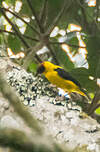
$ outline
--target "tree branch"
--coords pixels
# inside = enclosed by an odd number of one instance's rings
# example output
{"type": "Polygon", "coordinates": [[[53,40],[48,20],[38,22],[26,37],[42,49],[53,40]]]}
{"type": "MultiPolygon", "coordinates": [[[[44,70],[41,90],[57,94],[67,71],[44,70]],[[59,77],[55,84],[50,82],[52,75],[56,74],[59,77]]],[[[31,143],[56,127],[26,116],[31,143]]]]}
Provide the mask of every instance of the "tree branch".
{"type": "MultiPolygon", "coordinates": [[[[39,42],[39,40],[31,37],[24,34],[24,36],[23,34],[24,38],[30,39],[30,40],[34,41],[39,42]]],[[[17,35],[16,34],[15,32],[12,32],[0,29],[0,32],[3,33],[3,32],[6,33],[13,35],[17,35]]]]}
{"type": "Polygon", "coordinates": [[[15,112],[21,117],[22,117],[25,122],[26,122],[28,126],[32,128],[33,132],[34,130],[39,134],[43,133],[42,132],[41,128],[39,127],[36,119],[27,111],[25,107],[19,99],[18,97],[14,92],[8,85],[6,81],[6,79],[5,81],[1,73],[0,74],[0,90],[5,98],[9,101],[14,108],[15,112]]]}
{"type": "Polygon", "coordinates": [[[97,10],[96,15],[96,23],[98,23],[99,11],[99,0],[96,0],[96,12],[97,10]]]}
{"type": "Polygon", "coordinates": [[[90,105],[89,109],[88,110],[88,114],[91,115],[96,109],[97,106],[98,108],[98,102],[100,99],[100,87],[99,90],[97,90],[91,104],[90,105]]]}
{"type": "MultiPolygon", "coordinates": [[[[61,9],[57,16],[55,17],[52,23],[48,28],[47,33],[46,31],[46,35],[50,35],[50,34],[56,25],[59,21],[63,15],[64,11],[67,10],[67,12],[70,8],[72,3],[71,2],[69,6],[66,5],[68,5],[68,1],[66,0],[65,0],[64,4],[63,4],[61,9]]],[[[73,0],[71,0],[71,1],[72,1],[73,0]]]]}
{"type": "Polygon", "coordinates": [[[86,32],[87,30],[88,28],[88,32],[91,34],[92,31],[90,27],[87,19],[87,15],[85,9],[84,5],[83,7],[84,1],[85,0],[79,0],[77,1],[80,7],[82,13],[83,19],[82,17],[83,21],[82,26],[86,32]]]}
{"type": "Polygon", "coordinates": [[[39,42],[39,40],[35,38],[33,38],[24,34],[23,37],[30,40],[37,42],[39,42]]]}
{"type": "Polygon", "coordinates": [[[14,34],[16,33],[8,31],[1,29],[0,28],[0,33],[7,33],[12,35],[16,35],[14,34]]]}
{"type": "Polygon", "coordinates": [[[41,63],[43,62],[39,56],[38,56],[36,52],[34,56],[40,64],[41,63]]]}
{"type": "Polygon", "coordinates": [[[1,8],[6,11],[7,11],[13,15],[17,18],[18,18],[31,28],[33,31],[39,35],[41,34],[32,26],[21,17],[17,14],[6,8],[1,8]]]}
{"type": "Polygon", "coordinates": [[[13,148],[15,150],[22,152],[72,152],[62,145],[56,143],[52,140],[53,139],[49,137],[49,138],[44,136],[40,136],[34,135],[35,136],[30,135],[30,136],[25,134],[25,133],[19,130],[6,128],[7,129],[3,128],[5,129],[0,129],[0,146],[13,148]]]}
{"type": "Polygon", "coordinates": [[[19,130],[13,129],[9,129],[5,128],[7,129],[0,129],[0,146],[13,148],[15,150],[26,152],[33,152],[34,147],[36,150],[36,145],[31,141],[33,140],[29,138],[29,137],[25,135],[25,133],[19,130]]]}
{"type": "Polygon", "coordinates": [[[47,13],[48,4],[48,0],[44,0],[43,6],[40,13],[40,22],[44,27],[46,23],[47,13]]]}
{"type": "Polygon", "coordinates": [[[29,65],[34,59],[35,56],[36,58],[39,62],[42,62],[38,55],[35,53],[44,46],[42,45],[44,44],[40,43],[35,46],[36,47],[29,48],[26,54],[26,56],[23,62],[23,66],[26,70],[27,69],[29,65]],[[30,52],[30,50],[31,50],[31,51],[30,52]]]}
{"type": "Polygon", "coordinates": [[[44,33],[44,30],[42,26],[36,13],[33,7],[32,8],[32,3],[31,5],[32,1],[31,0],[27,0],[27,2],[34,16],[36,21],[41,33],[44,33]]]}

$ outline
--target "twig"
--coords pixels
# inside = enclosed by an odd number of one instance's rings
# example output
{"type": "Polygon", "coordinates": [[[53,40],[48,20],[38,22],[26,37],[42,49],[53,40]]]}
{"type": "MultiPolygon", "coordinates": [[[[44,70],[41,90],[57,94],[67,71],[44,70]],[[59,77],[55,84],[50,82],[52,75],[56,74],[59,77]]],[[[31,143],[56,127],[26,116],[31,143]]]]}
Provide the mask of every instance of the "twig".
{"type": "Polygon", "coordinates": [[[100,107],[100,104],[97,104],[94,108],[92,113],[98,108],[100,107]]]}
{"type": "Polygon", "coordinates": [[[96,0],[96,12],[97,10],[96,15],[96,23],[98,23],[99,11],[99,0],[96,0]]]}
{"type": "Polygon", "coordinates": [[[49,49],[54,60],[57,65],[59,65],[59,63],[56,57],[56,55],[53,50],[50,44],[48,44],[46,45],[48,49],[49,49]]]}
{"type": "Polygon", "coordinates": [[[100,99],[100,87],[99,90],[97,90],[91,104],[90,105],[89,109],[88,110],[88,114],[90,115],[94,112],[96,107],[98,107],[98,104],[97,104],[100,99]]]}
{"type": "MultiPolygon", "coordinates": [[[[61,9],[57,16],[55,17],[52,23],[48,28],[47,32],[46,33],[47,35],[51,35],[50,34],[56,25],[59,21],[63,15],[64,11],[67,10],[67,12],[70,8],[72,3],[71,2],[69,6],[66,5],[68,5],[68,1],[66,0],[65,0],[64,4],[63,4],[61,9]]],[[[71,1],[72,1],[73,0],[71,0],[71,1]]]]}
{"type": "Polygon", "coordinates": [[[12,35],[16,35],[14,34],[16,33],[8,31],[1,29],[0,28],[0,33],[4,33],[2,32],[7,33],[12,35]]]}
{"type": "Polygon", "coordinates": [[[23,37],[36,42],[39,42],[39,40],[35,38],[33,38],[24,34],[23,37]]]}
{"type": "Polygon", "coordinates": [[[43,62],[39,56],[35,53],[35,57],[39,63],[42,63],[43,62]]]}
{"type": "Polygon", "coordinates": [[[45,26],[45,21],[47,17],[47,12],[48,0],[44,0],[43,6],[41,11],[40,14],[40,23],[45,26]]]}
{"type": "Polygon", "coordinates": [[[41,60],[36,53],[36,52],[44,46],[42,45],[44,44],[40,43],[38,44],[34,47],[33,47],[29,49],[28,48],[27,54],[26,52],[26,56],[23,63],[23,67],[26,69],[27,69],[29,65],[33,60],[35,56],[36,58],[40,63],[41,61],[41,60]],[[29,52],[30,49],[32,50],[30,51],[29,52]]]}
{"type": "Polygon", "coordinates": [[[56,44],[54,45],[59,44],[57,45],[66,44],[70,46],[70,47],[79,48],[85,48],[87,47],[75,45],[64,42],[59,42],[49,41],[50,44],[56,44]]]}
{"type": "Polygon", "coordinates": [[[5,18],[9,23],[12,27],[12,28],[15,32],[17,35],[21,40],[26,47],[29,48],[29,46],[26,42],[23,37],[19,32],[16,27],[16,25],[12,23],[8,17],[6,15],[3,9],[1,7],[0,10],[5,18]]]}
{"type": "Polygon", "coordinates": [[[21,17],[17,14],[6,8],[1,8],[4,10],[9,12],[17,18],[19,18],[21,20],[27,25],[36,33],[39,35],[41,34],[32,26],[21,17]]]}
{"type": "Polygon", "coordinates": [[[98,78],[98,74],[100,70],[100,50],[98,50],[98,57],[99,55],[98,61],[97,68],[96,66],[95,78],[96,80],[98,78]]]}
{"type": "Polygon", "coordinates": [[[27,2],[34,16],[36,21],[41,33],[44,33],[44,31],[43,27],[42,27],[38,17],[31,3],[33,2],[29,0],[27,0],[27,2]]]}
{"type": "Polygon", "coordinates": [[[8,100],[12,105],[14,108],[14,109],[19,116],[23,118],[23,119],[27,124],[28,126],[32,128],[33,132],[34,130],[39,134],[43,133],[42,132],[41,128],[39,127],[37,121],[26,109],[22,103],[19,99],[18,97],[14,92],[8,85],[6,81],[6,79],[5,81],[1,73],[0,74],[0,90],[5,98],[8,99],[8,100]]]}
{"type": "Polygon", "coordinates": [[[82,17],[83,21],[82,25],[86,32],[88,28],[88,32],[91,34],[92,31],[91,30],[87,19],[87,15],[85,9],[84,5],[83,7],[84,1],[80,0],[77,0],[77,1],[80,6],[83,18],[82,17]]]}
{"type": "MultiPolygon", "coordinates": [[[[17,35],[16,34],[15,32],[12,32],[0,29],[0,32],[3,33],[3,32],[6,33],[13,35],[17,35]]],[[[23,36],[28,39],[38,42],[39,40],[31,37],[24,34],[23,36]]]]}
{"type": "MultiPolygon", "coordinates": [[[[95,110],[96,106],[98,106],[98,101],[100,100],[100,87],[98,88],[97,86],[96,88],[96,92],[91,104],[89,108],[89,114],[91,115],[95,110]]],[[[98,72],[100,68],[100,57],[98,63],[95,74],[95,78],[97,81],[98,76],[98,72]]]]}

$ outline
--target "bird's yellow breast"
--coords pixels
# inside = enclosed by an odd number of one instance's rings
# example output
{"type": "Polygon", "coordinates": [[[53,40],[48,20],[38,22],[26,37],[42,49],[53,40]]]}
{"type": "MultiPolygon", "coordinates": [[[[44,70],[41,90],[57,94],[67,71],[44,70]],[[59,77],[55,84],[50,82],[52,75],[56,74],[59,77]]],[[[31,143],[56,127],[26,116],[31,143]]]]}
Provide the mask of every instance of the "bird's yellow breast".
{"type": "Polygon", "coordinates": [[[53,84],[60,88],[64,89],[66,91],[71,92],[75,90],[77,88],[78,88],[72,81],[68,80],[66,80],[62,78],[58,75],[56,71],[51,71],[53,72],[49,71],[51,72],[44,73],[45,77],[53,84]]]}

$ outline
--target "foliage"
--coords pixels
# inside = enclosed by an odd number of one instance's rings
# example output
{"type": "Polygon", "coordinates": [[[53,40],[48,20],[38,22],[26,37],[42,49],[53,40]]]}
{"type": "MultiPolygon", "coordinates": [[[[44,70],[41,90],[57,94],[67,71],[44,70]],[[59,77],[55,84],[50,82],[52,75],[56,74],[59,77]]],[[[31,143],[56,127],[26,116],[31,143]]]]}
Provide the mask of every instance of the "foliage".
{"type": "Polygon", "coordinates": [[[51,140],[51,137],[44,136],[44,132],[42,128],[38,122],[34,117],[26,108],[19,99],[15,92],[9,87],[6,81],[3,77],[3,74],[0,73],[0,91],[3,95],[10,103],[13,107],[15,111],[24,121],[30,129],[29,133],[28,134],[23,131],[15,129],[9,128],[0,128],[0,146],[7,147],[11,148],[14,151],[19,150],[17,151],[28,152],[37,152],[35,151],[42,152],[62,152],[67,152],[67,149],[64,147],[56,143],[54,140],[54,143],[52,138],[51,140]]]}
{"type": "MultiPolygon", "coordinates": [[[[24,67],[30,69],[31,71],[35,71],[31,69],[37,67],[31,63],[33,60],[39,62],[42,60],[40,55],[37,55],[36,46],[37,44],[41,46],[45,46],[50,50],[44,54],[46,60],[50,59],[57,64],[59,64],[72,73],[73,76],[79,80],[82,86],[90,93],[95,94],[95,90],[100,89],[97,84],[97,79],[100,78],[100,30],[99,25],[98,18],[100,14],[99,7],[99,1],[97,1],[97,6],[89,7],[87,3],[83,0],[55,0],[24,0],[20,1],[22,5],[19,12],[15,12],[16,2],[18,1],[12,0],[14,1],[8,0],[2,0],[2,2],[6,2],[6,4],[10,7],[6,8],[1,3],[0,8],[0,13],[1,19],[3,15],[8,23],[0,24],[0,30],[1,34],[0,39],[5,39],[3,40],[7,42],[5,47],[10,47],[15,54],[23,50],[25,51],[26,56],[22,63],[24,67]],[[85,42],[87,51],[86,58],[84,58],[88,64],[90,68],[82,67],[77,67],[74,62],[70,58],[66,52],[62,49],[61,45],[64,43],[69,45],[72,56],[79,54],[79,50],[81,47],[79,43],[79,40],[77,36],[77,31],[71,31],[70,28],[70,24],[76,24],[81,26],[83,30],[79,31],[82,40],[85,42]],[[50,35],[55,26],[57,26],[61,29],[65,30],[66,34],[63,36],[58,33],[54,38],[50,37],[50,35]],[[9,33],[6,27],[9,22],[12,28],[9,33]],[[17,24],[16,19],[19,19],[24,24],[17,24]],[[19,29],[24,27],[26,28],[23,34],[19,29]],[[12,17],[7,16],[6,12],[12,13],[12,17]],[[61,38],[65,39],[61,42],[57,41],[61,38]],[[90,76],[92,76],[93,80],[90,79],[90,76]],[[67,27],[70,31],[67,31],[67,27]],[[26,21],[25,18],[28,20],[30,21],[26,21]]],[[[1,46],[3,41],[0,41],[1,46]]],[[[98,103],[100,99],[99,97],[98,103]]]]}
{"type": "MultiPolygon", "coordinates": [[[[4,42],[6,48],[10,47],[15,54],[21,51],[24,51],[25,57],[22,61],[18,60],[18,64],[23,63],[23,67],[29,70],[34,73],[37,67],[37,63],[42,61],[41,55],[38,55],[36,52],[44,46],[46,46],[50,50],[43,54],[45,60],[52,60],[53,63],[59,64],[65,68],[66,70],[70,71],[73,76],[80,81],[81,85],[86,89],[88,93],[92,93],[94,96],[92,100],[89,108],[88,109],[88,114],[91,115],[96,111],[97,114],[100,114],[100,108],[98,109],[96,108],[100,107],[100,88],[97,84],[97,79],[100,78],[100,27],[98,19],[100,15],[99,7],[100,5],[100,1],[97,0],[97,4],[96,7],[89,7],[86,1],[82,0],[20,0],[19,1],[22,5],[19,11],[15,11],[17,1],[13,0],[1,0],[0,3],[0,46],[4,46],[4,42]],[[82,30],[78,31],[81,37],[81,40],[85,41],[87,52],[86,56],[84,59],[89,66],[88,68],[80,65],[78,67],[74,62],[69,56],[67,52],[61,48],[63,43],[67,44],[70,48],[71,57],[75,57],[75,56],[80,54],[79,49],[83,47],[80,46],[78,37],[77,36],[77,31],[70,31],[70,24],[76,24],[82,27],[82,30]],[[54,38],[50,37],[51,33],[55,27],[57,25],[61,31],[61,29],[65,31],[65,35],[62,35],[58,32],[54,38]],[[5,1],[8,7],[3,6],[5,1]],[[24,29],[25,31],[21,33],[21,29],[24,29]],[[17,19],[19,19],[19,24],[17,24],[17,19]],[[63,42],[58,40],[63,39],[63,42]],[[9,31],[9,25],[11,28],[9,31]],[[89,79],[91,75],[92,79],[89,79]]],[[[3,94],[12,104],[16,111],[24,120],[33,131],[37,132],[41,132],[40,127],[37,122],[20,104],[19,100],[14,93],[11,93],[9,88],[5,89],[7,86],[6,82],[2,81],[0,76],[0,88],[3,94]]],[[[0,133],[2,136],[0,143],[3,146],[8,144],[11,148],[15,148],[14,145],[18,148],[18,146],[22,148],[21,150],[24,151],[25,149],[24,145],[27,143],[29,147],[34,145],[34,141],[31,141],[31,137],[28,137],[28,144],[27,141],[27,136],[22,133],[23,136],[25,136],[25,140],[21,140],[21,144],[16,142],[16,138],[10,138],[11,143],[7,143],[9,140],[3,143],[7,137],[15,137],[13,136],[9,136],[10,133],[14,134],[19,135],[19,132],[17,132],[6,130],[9,132],[5,132],[5,130],[0,130],[0,133]]],[[[57,144],[53,143],[54,151],[64,151],[57,144]]],[[[43,142],[42,149],[40,144],[39,150],[43,151],[43,144],[45,149],[47,151],[49,151],[45,148],[49,148],[50,147],[43,142]]],[[[75,151],[84,151],[81,149],[75,151]]],[[[39,142],[43,141],[42,136],[40,135],[42,140],[39,142]]],[[[33,151],[33,146],[32,148],[30,151],[33,151]]],[[[84,150],[86,150],[85,146],[84,150]]]]}

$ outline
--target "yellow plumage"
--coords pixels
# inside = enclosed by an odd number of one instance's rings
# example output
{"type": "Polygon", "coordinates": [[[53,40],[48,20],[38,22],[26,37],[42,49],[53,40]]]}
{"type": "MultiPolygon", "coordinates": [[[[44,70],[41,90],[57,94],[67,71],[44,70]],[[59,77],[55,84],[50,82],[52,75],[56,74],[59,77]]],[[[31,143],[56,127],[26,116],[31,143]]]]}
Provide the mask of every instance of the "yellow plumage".
{"type": "Polygon", "coordinates": [[[73,78],[72,77],[72,76],[61,67],[53,64],[50,62],[46,61],[42,63],[38,70],[38,73],[43,73],[46,78],[53,84],[60,88],[61,88],[65,91],[69,93],[74,92],[75,92],[83,96],[86,96],[86,94],[81,91],[80,88],[80,84],[73,78]]]}

